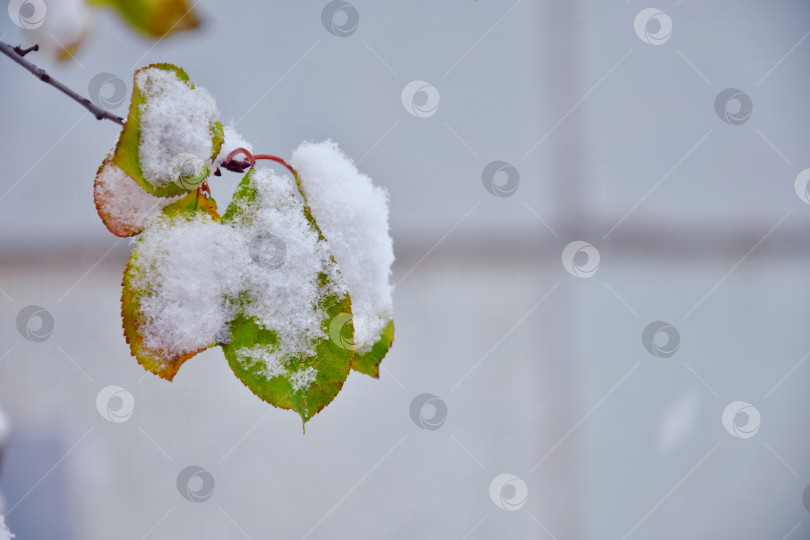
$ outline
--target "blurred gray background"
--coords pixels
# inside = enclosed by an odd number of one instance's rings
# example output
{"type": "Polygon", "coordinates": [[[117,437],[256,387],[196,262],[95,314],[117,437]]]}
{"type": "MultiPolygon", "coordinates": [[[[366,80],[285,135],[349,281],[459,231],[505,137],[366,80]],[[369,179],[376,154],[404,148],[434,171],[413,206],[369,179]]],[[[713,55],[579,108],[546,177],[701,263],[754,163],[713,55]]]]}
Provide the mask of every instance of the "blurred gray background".
{"type": "MultiPolygon", "coordinates": [[[[341,38],[323,24],[326,1],[198,1],[203,28],[155,43],[139,37],[108,10],[95,12],[92,30],[74,59],[57,64],[45,50],[27,57],[82,94],[96,74],[109,72],[131,85],[132,70],[158,60],[178,64],[215,96],[222,115],[259,151],[286,156],[304,139],[334,138],[391,196],[397,338],[378,381],[353,373],[335,401],[302,430],[297,416],[262,403],[232,375],[219,348],[189,360],[171,385],[145,372],[130,355],[119,326],[120,277],[131,245],[108,234],[92,206],[92,177],[120,131],[0,57],[3,172],[0,176],[0,403],[13,425],[0,472],[8,524],[22,538],[103,539],[341,538],[760,539],[810,538],[810,413],[808,409],[810,290],[810,199],[799,173],[810,166],[809,100],[810,11],[805,1],[660,1],[653,7],[635,0],[384,2],[353,0],[331,20],[340,29],[359,16],[358,28],[341,38]],[[132,416],[122,422],[107,421],[95,405],[100,390],[117,384],[134,397],[132,416]],[[178,474],[190,464],[204,468],[216,484],[206,502],[189,502],[177,488],[178,474]],[[27,340],[16,324],[19,312],[29,305],[42,306],[54,319],[53,333],[43,341],[27,340]],[[408,411],[413,400],[425,392],[446,404],[448,414],[438,429],[423,429],[408,411]],[[402,91],[414,79],[431,84],[441,99],[434,111],[421,91],[403,102],[402,91]],[[481,172],[496,159],[512,164],[517,191],[502,172],[486,187],[481,172]],[[574,257],[562,255],[573,240],[590,244],[574,257]],[[737,100],[715,102],[726,88],[739,89],[737,100]],[[645,328],[660,320],[664,329],[643,339],[645,328]]],[[[1,15],[0,36],[27,46],[44,35],[22,30],[1,15]]],[[[212,181],[213,194],[224,207],[239,176],[228,172],[212,181]]],[[[428,421],[437,409],[428,403],[420,412],[428,421]]],[[[129,98],[113,111],[125,116],[129,98]]]]}

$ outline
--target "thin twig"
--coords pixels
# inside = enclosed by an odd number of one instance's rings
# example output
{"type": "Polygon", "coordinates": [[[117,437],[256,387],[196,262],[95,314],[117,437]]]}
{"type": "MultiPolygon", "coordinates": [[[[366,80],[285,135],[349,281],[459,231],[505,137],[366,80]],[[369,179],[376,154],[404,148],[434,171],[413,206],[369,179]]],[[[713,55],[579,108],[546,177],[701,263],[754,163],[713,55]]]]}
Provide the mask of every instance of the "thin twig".
{"type": "Polygon", "coordinates": [[[107,119],[117,123],[123,125],[123,119],[96,105],[86,98],[80,95],[60,82],[52,78],[44,69],[40,68],[23,58],[25,54],[39,49],[36,45],[27,49],[23,49],[20,47],[14,47],[0,40],[0,51],[27,70],[40,80],[53,86],[83,106],[88,110],[98,119],[107,119]]]}
{"type": "Polygon", "coordinates": [[[38,44],[34,44],[34,45],[25,49],[22,49],[21,46],[16,46],[13,48],[14,52],[18,54],[20,56],[24,56],[30,52],[39,50],[39,48],[38,44]]]}

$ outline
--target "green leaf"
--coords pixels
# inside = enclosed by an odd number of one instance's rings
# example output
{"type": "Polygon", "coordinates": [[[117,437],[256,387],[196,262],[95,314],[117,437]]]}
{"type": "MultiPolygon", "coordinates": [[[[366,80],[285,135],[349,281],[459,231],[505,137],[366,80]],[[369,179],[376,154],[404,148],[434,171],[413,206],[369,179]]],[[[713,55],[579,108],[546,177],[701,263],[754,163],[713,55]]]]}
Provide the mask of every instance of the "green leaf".
{"type": "MultiPolygon", "coordinates": [[[[215,345],[215,342],[190,353],[170,355],[164,351],[156,351],[148,348],[143,341],[144,329],[150,322],[142,315],[140,307],[143,297],[152,294],[149,287],[138,288],[133,285],[145,277],[147,282],[150,268],[140,266],[137,242],[126,265],[122,283],[122,324],[125,338],[130,347],[131,353],[145,369],[167,380],[171,381],[184,362],[205,349],[215,345]]],[[[194,191],[163,209],[163,214],[173,220],[191,219],[197,213],[207,214],[215,221],[219,221],[215,201],[198,191],[194,191]]]]}
{"type": "MultiPolygon", "coordinates": [[[[382,331],[379,339],[370,350],[364,353],[354,353],[351,368],[355,371],[368,375],[374,378],[379,378],[379,366],[394,342],[394,323],[392,319],[382,331]]],[[[353,324],[345,324],[353,320],[352,314],[345,312],[333,318],[329,331],[332,341],[339,344],[346,349],[354,349],[352,334],[346,332],[353,331],[353,324]]],[[[321,239],[326,241],[307,203],[307,198],[302,187],[300,178],[297,172],[294,172],[295,184],[298,192],[305,202],[304,209],[307,219],[318,232],[321,239]]],[[[249,183],[242,183],[238,188],[241,192],[240,196],[249,200],[255,200],[255,189],[251,188],[249,183]]],[[[241,210],[237,206],[232,204],[222,219],[226,221],[234,219],[241,210]]]]}
{"type": "Polygon", "coordinates": [[[161,38],[174,33],[197,28],[200,22],[193,10],[189,0],[90,0],[91,4],[110,7],[116,11],[133,29],[150,38],[161,38]]]}
{"type": "MultiPolygon", "coordinates": [[[[139,151],[141,135],[141,127],[140,123],[141,107],[146,102],[147,98],[137,84],[138,73],[146,69],[153,68],[172,72],[181,80],[187,83],[192,90],[194,86],[185,70],[171,64],[160,63],[147,66],[136,71],[133,77],[133,88],[128,116],[114,151],[112,161],[139,184],[144,189],[151,194],[160,197],[171,197],[181,195],[192,189],[196,188],[207,176],[209,171],[201,178],[191,178],[189,182],[169,182],[161,186],[154,186],[145,177],[141,168],[139,151]]],[[[209,159],[214,160],[219,153],[224,140],[224,134],[222,125],[218,121],[210,127],[213,152],[209,159]]]]}
{"type": "MultiPolygon", "coordinates": [[[[296,411],[305,423],[332,401],[341,389],[349,373],[353,355],[353,347],[345,347],[343,343],[330,337],[329,329],[333,326],[333,322],[351,312],[351,303],[347,293],[341,297],[327,292],[331,286],[325,270],[319,276],[319,287],[322,292],[317,307],[326,314],[321,323],[322,337],[314,340],[310,345],[311,354],[290,355],[282,351],[277,334],[273,328],[263,328],[256,319],[242,314],[230,324],[231,338],[229,342],[221,345],[231,368],[239,379],[260,398],[277,407],[296,411]]],[[[223,223],[239,228],[241,221],[251,218],[244,215],[245,208],[258,204],[256,186],[251,182],[254,170],[250,168],[237,188],[232,202],[223,216],[223,223]]],[[[319,234],[320,241],[326,242],[314,221],[307,215],[309,226],[319,234]]],[[[251,302],[250,295],[246,294],[239,300],[245,305],[251,302]]],[[[346,338],[351,342],[354,336],[350,327],[346,338]]],[[[308,208],[304,206],[303,211],[308,215],[308,208]]]]}
{"type": "MultiPolygon", "coordinates": [[[[309,356],[284,356],[279,354],[278,340],[275,332],[263,328],[252,318],[239,317],[231,324],[232,340],[222,346],[229,364],[236,376],[259,398],[277,407],[297,412],[305,423],[332,401],[341,389],[350,371],[351,351],[344,349],[329,339],[318,340],[313,345],[316,354],[309,356]],[[293,383],[297,375],[309,373],[315,374],[315,380],[310,384],[304,384],[296,388],[293,383]],[[266,361],[262,361],[262,355],[280,364],[268,372],[266,361]]],[[[325,299],[324,303],[329,316],[324,322],[324,327],[328,327],[331,318],[340,314],[351,305],[347,296],[341,301],[333,297],[325,299]]]]}
{"type": "Polygon", "coordinates": [[[383,330],[379,340],[372,346],[371,350],[365,353],[355,353],[352,363],[352,369],[356,371],[370,376],[374,378],[379,378],[379,366],[382,360],[390,349],[394,340],[394,323],[392,319],[383,330]]]}

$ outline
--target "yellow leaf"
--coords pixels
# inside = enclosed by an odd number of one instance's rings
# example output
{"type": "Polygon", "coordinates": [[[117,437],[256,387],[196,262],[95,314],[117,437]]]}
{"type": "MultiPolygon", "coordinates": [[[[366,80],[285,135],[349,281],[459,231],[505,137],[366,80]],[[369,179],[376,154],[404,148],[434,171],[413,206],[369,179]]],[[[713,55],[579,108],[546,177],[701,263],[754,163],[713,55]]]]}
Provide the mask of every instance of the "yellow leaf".
{"type": "Polygon", "coordinates": [[[191,3],[187,0],[91,0],[91,4],[107,6],[113,9],[134,29],[145,36],[152,38],[161,38],[181,31],[194,29],[199,26],[200,20],[194,12],[191,3]]]}

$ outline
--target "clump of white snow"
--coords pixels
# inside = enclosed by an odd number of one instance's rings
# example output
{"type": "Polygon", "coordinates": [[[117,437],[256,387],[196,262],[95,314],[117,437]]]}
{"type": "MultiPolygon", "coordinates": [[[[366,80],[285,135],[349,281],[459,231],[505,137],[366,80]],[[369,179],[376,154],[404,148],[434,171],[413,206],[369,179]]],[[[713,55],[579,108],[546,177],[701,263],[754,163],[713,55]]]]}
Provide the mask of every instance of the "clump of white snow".
{"type": "Polygon", "coordinates": [[[0,540],[12,540],[16,535],[11,534],[4,521],[4,516],[0,513],[0,540]]]}
{"type": "Polygon", "coordinates": [[[286,375],[287,371],[282,361],[282,355],[264,346],[256,346],[249,348],[240,348],[237,354],[238,360],[247,368],[258,366],[261,372],[268,380],[277,377],[286,375]]]}
{"type": "Polygon", "coordinates": [[[295,188],[288,177],[274,174],[272,170],[259,166],[251,174],[251,181],[256,190],[256,202],[242,201],[236,203],[241,210],[233,223],[249,250],[250,264],[246,267],[245,288],[251,300],[244,308],[245,314],[256,318],[261,325],[277,333],[281,355],[315,354],[312,345],[315,340],[327,337],[321,326],[327,315],[319,306],[325,295],[346,295],[346,285],[339,272],[327,243],[321,240],[306,218],[303,203],[293,196],[295,188]],[[326,287],[321,287],[319,276],[322,272],[329,278],[326,287]]]}
{"type": "Polygon", "coordinates": [[[140,107],[140,135],[139,160],[144,177],[152,184],[158,187],[177,181],[180,172],[174,164],[178,155],[189,154],[205,162],[210,161],[213,151],[211,130],[217,121],[219,114],[214,99],[208,91],[199,87],[192,89],[189,83],[180,79],[175,72],[152,67],[136,73],[135,82],[146,100],[140,107]]]}
{"type": "Polygon", "coordinates": [[[131,287],[147,291],[140,299],[140,313],[147,322],[143,330],[144,346],[149,350],[176,355],[192,352],[221,340],[228,340],[226,326],[236,315],[237,307],[233,301],[242,290],[250,260],[244,239],[235,229],[217,224],[208,216],[199,215],[188,221],[184,217],[170,218],[164,216],[152,222],[142,234],[135,249],[137,271],[131,287]]]}
{"type": "Polygon", "coordinates": [[[306,391],[315,383],[317,376],[317,371],[314,367],[310,366],[298,370],[291,375],[289,379],[294,391],[306,391]]]}
{"type": "Polygon", "coordinates": [[[159,215],[164,207],[180,198],[178,197],[166,198],[153,196],[142,188],[136,181],[116,165],[108,161],[101,170],[96,179],[95,190],[95,202],[107,225],[117,236],[130,236],[138,233],[153,219],[159,215]]]}
{"type": "MultiPolygon", "coordinates": [[[[219,167],[231,151],[235,150],[237,148],[243,148],[252,153],[254,147],[248,142],[236,131],[233,121],[230,125],[224,127],[224,140],[220,152],[214,161],[214,168],[219,167]]],[[[240,159],[244,159],[243,155],[240,159]]]]}
{"type": "Polygon", "coordinates": [[[335,259],[348,286],[356,328],[355,347],[360,352],[367,352],[380,337],[381,332],[393,317],[392,287],[389,282],[394,255],[388,224],[388,195],[385,189],[374,185],[368,176],[359,172],[351,159],[342,152],[335,142],[326,141],[321,143],[303,142],[293,153],[290,163],[299,173],[302,187],[312,214],[329,243],[335,259]]]}
{"type": "Polygon", "coordinates": [[[294,371],[285,366],[282,355],[278,352],[269,350],[263,346],[256,346],[251,348],[241,348],[237,354],[238,359],[247,368],[254,366],[258,366],[262,374],[269,380],[278,377],[284,377],[290,382],[294,392],[307,391],[315,383],[318,371],[313,366],[302,367],[294,371]]]}

